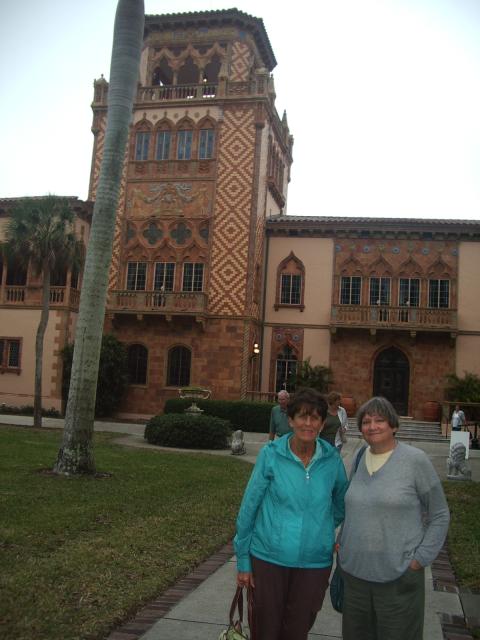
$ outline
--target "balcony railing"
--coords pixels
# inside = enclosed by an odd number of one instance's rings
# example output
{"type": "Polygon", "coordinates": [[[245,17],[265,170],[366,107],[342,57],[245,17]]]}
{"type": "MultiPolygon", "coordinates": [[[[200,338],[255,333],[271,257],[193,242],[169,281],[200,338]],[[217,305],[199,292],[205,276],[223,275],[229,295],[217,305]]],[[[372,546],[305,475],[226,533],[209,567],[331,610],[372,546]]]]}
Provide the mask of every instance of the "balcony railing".
{"type": "MultiPolygon", "coordinates": [[[[27,306],[29,307],[42,305],[42,288],[39,286],[34,287],[24,286],[10,286],[6,285],[3,290],[3,295],[1,298],[3,304],[15,306],[27,306]]],[[[80,291],[66,287],[50,287],[50,307],[56,307],[67,306],[74,309],[78,309],[80,295],[80,291]]]]}
{"type": "Polygon", "coordinates": [[[217,84],[194,84],[192,85],[179,85],[159,86],[139,87],[137,95],[137,101],[141,102],[164,101],[168,101],[192,99],[202,99],[200,100],[215,98],[217,94],[217,84]]]}
{"type": "Polygon", "coordinates": [[[457,310],[442,308],[376,306],[344,305],[332,305],[331,324],[334,326],[399,329],[416,330],[454,330],[457,326],[457,310]]]}
{"type": "Polygon", "coordinates": [[[205,313],[207,308],[207,297],[205,293],[199,292],[184,292],[172,293],[170,292],[162,293],[158,291],[139,291],[118,290],[110,292],[109,305],[110,310],[116,313],[156,313],[168,315],[192,315],[205,313]]]}

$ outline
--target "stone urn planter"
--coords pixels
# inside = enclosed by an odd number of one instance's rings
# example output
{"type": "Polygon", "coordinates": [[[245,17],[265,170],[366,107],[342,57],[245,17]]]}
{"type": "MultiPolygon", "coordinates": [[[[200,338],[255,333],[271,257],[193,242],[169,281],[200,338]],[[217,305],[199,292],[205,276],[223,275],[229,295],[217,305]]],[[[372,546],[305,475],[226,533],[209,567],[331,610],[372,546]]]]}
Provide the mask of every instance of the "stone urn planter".
{"type": "Polygon", "coordinates": [[[351,396],[342,396],[340,402],[346,411],[348,417],[354,417],[356,412],[356,404],[355,399],[351,396]]]}
{"type": "Polygon", "coordinates": [[[198,407],[196,403],[197,400],[208,399],[211,394],[210,390],[197,387],[183,387],[178,389],[180,397],[183,399],[192,399],[192,404],[186,410],[185,408],[185,413],[188,413],[192,415],[201,415],[204,411],[198,407]]]}

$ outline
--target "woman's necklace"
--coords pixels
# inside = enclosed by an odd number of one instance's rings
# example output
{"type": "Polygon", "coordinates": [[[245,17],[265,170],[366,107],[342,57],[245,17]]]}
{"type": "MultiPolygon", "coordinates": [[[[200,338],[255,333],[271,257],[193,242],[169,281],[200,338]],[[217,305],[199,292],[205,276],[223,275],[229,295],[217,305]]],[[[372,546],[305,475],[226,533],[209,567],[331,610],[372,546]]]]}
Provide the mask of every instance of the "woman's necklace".
{"type": "Polygon", "coordinates": [[[291,448],[292,452],[299,458],[305,467],[307,467],[311,460],[313,456],[315,449],[315,443],[311,449],[307,450],[300,451],[294,442],[291,442],[291,448]]]}

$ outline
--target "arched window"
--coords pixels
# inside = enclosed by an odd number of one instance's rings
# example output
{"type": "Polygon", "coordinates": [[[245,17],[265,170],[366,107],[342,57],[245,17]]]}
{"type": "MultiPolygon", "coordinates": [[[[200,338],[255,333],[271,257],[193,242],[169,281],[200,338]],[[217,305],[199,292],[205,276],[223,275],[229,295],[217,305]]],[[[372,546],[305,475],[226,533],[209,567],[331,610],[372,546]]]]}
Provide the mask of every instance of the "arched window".
{"type": "Polygon", "coordinates": [[[293,391],[292,379],[296,372],[298,362],[294,350],[289,346],[285,346],[282,352],[277,355],[276,364],[275,391],[278,393],[280,390],[285,389],[288,391],[293,391]]]}
{"type": "Polygon", "coordinates": [[[177,346],[170,349],[168,353],[167,376],[167,386],[188,386],[190,382],[191,356],[191,352],[188,348],[181,346],[177,346]]]}
{"type": "Polygon", "coordinates": [[[291,252],[279,265],[277,271],[277,281],[275,305],[276,310],[282,306],[296,307],[303,311],[304,306],[305,269],[302,262],[291,252]]]}
{"type": "Polygon", "coordinates": [[[155,86],[173,85],[173,72],[166,58],[162,58],[158,66],[154,70],[152,76],[152,85],[155,86]]]}
{"type": "Polygon", "coordinates": [[[194,62],[191,56],[187,56],[183,65],[179,70],[177,83],[180,85],[193,84],[198,84],[199,82],[200,71],[198,67],[194,62]]]}
{"type": "Polygon", "coordinates": [[[148,350],[143,345],[135,344],[128,347],[128,372],[129,384],[136,385],[145,385],[147,381],[148,350]]]}

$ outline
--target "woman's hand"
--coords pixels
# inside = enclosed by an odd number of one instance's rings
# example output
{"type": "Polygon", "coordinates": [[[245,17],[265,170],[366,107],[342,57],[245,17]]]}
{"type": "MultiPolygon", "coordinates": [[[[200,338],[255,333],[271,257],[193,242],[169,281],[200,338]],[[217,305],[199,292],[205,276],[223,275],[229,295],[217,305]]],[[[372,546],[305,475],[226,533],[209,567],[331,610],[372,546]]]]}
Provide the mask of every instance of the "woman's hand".
{"type": "Polygon", "coordinates": [[[241,587],[250,587],[254,588],[254,583],[253,574],[250,572],[238,572],[237,575],[237,585],[241,587]]]}
{"type": "Polygon", "coordinates": [[[410,562],[409,567],[409,568],[415,571],[417,571],[423,568],[421,564],[415,559],[414,559],[410,562]]]}

